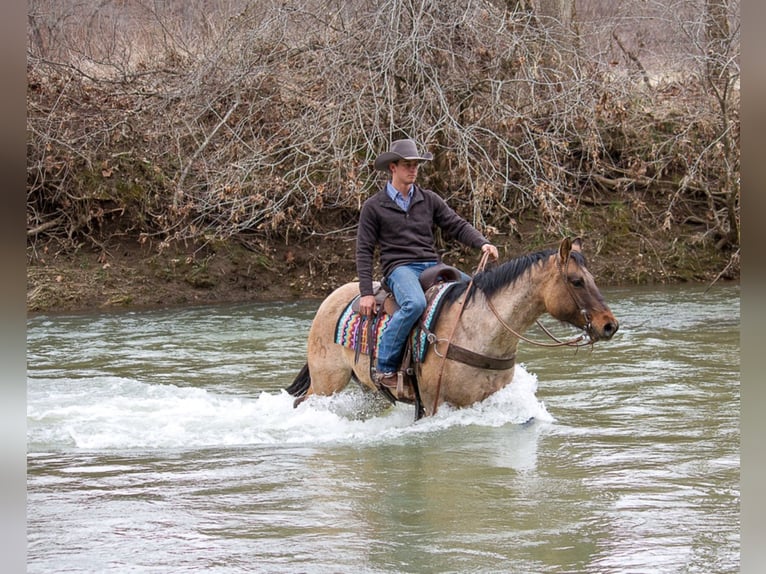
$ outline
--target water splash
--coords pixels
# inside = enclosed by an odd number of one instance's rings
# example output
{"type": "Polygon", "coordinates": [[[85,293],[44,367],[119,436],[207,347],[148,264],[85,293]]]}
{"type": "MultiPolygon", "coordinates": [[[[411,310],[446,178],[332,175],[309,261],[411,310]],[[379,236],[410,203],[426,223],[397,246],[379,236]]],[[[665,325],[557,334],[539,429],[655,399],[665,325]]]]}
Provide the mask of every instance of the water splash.
{"type": "Polygon", "coordinates": [[[102,377],[86,381],[38,380],[31,385],[40,391],[28,404],[28,451],[35,452],[75,449],[111,450],[157,448],[190,448],[269,444],[355,444],[395,440],[407,435],[438,432],[451,427],[473,425],[496,427],[507,424],[520,424],[532,419],[547,421],[553,420],[535,394],[537,387],[537,378],[519,366],[512,384],[484,401],[468,408],[456,409],[445,406],[433,417],[414,422],[414,406],[400,404],[390,407],[375,394],[350,386],[348,390],[333,397],[312,397],[297,408],[293,408],[293,398],[283,391],[261,393],[255,397],[222,395],[209,388],[180,387],[166,384],[150,384],[130,379],[102,377]]]}

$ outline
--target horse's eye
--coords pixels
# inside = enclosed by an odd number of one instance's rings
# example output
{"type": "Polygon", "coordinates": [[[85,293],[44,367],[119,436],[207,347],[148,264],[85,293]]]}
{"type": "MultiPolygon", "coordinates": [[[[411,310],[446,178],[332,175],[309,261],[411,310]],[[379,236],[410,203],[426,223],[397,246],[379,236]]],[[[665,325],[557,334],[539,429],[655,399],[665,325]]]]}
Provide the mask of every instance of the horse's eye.
{"type": "Polygon", "coordinates": [[[583,279],[578,277],[579,278],[574,278],[570,280],[571,284],[575,287],[578,288],[582,288],[584,285],[584,281],[583,279]]]}

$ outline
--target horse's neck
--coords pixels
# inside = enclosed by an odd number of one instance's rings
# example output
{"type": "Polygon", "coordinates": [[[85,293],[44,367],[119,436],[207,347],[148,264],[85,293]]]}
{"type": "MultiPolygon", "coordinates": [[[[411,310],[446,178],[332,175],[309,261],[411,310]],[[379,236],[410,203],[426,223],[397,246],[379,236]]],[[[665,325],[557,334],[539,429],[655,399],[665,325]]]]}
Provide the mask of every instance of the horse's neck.
{"type": "Polygon", "coordinates": [[[492,310],[482,292],[476,293],[473,301],[460,320],[467,338],[485,341],[509,349],[515,349],[518,339],[517,334],[521,334],[535,322],[545,311],[545,304],[539,286],[533,281],[521,279],[495,293],[491,298],[492,310]]]}

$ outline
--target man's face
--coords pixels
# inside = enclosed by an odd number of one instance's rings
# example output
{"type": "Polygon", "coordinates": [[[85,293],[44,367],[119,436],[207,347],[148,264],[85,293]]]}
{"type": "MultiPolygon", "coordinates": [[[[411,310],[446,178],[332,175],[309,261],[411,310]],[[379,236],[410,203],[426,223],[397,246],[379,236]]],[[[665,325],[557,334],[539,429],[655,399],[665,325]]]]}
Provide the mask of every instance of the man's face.
{"type": "Polygon", "coordinates": [[[391,163],[392,181],[395,185],[398,183],[409,185],[413,184],[416,180],[420,163],[418,160],[399,160],[399,161],[391,163]]]}

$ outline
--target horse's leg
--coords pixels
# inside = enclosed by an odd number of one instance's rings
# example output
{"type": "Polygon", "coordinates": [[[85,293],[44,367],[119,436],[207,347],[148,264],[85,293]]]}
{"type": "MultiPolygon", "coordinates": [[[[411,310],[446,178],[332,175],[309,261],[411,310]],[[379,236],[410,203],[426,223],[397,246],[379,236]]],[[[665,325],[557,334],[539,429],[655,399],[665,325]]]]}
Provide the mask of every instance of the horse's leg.
{"type": "Polygon", "coordinates": [[[337,320],[346,304],[358,293],[358,284],[352,283],[343,286],[331,294],[321,305],[312,323],[307,343],[308,369],[311,383],[304,397],[314,394],[321,395],[331,395],[344,389],[350,380],[353,368],[353,352],[343,347],[335,342],[335,329],[337,320]]]}
{"type": "Polygon", "coordinates": [[[421,377],[419,381],[419,389],[425,416],[432,416],[437,412],[440,406],[446,402],[456,407],[465,407],[480,402],[509,384],[513,378],[516,367],[511,367],[506,370],[494,370],[478,369],[468,365],[448,360],[443,366],[443,358],[435,355],[429,350],[421,370],[421,377]]]}
{"type": "Polygon", "coordinates": [[[350,380],[352,372],[352,367],[345,359],[344,348],[334,343],[330,343],[319,351],[315,348],[311,349],[313,345],[309,344],[309,359],[308,363],[311,380],[311,384],[305,396],[313,394],[322,395],[329,395],[339,392],[344,389],[350,380]]]}

